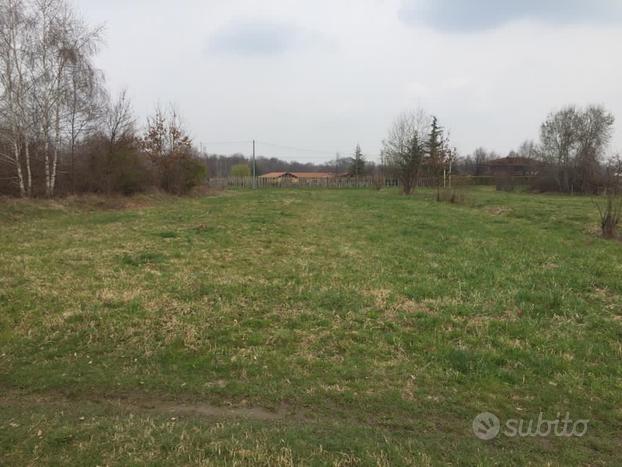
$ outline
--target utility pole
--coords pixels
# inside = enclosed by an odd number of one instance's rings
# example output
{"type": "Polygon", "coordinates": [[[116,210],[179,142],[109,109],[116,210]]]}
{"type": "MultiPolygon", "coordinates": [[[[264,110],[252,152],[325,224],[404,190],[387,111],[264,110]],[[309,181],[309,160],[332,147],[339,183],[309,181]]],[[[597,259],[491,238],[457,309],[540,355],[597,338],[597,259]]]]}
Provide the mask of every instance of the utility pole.
{"type": "Polygon", "coordinates": [[[255,140],[253,140],[252,161],[252,168],[253,184],[253,188],[256,189],[257,188],[256,167],[256,144],[255,140]]]}
{"type": "Polygon", "coordinates": [[[453,165],[457,157],[457,149],[455,148],[451,151],[449,161],[449,172],[448,176],[449,180],[449,187],[451,190],[452,186],[453,165]]]}

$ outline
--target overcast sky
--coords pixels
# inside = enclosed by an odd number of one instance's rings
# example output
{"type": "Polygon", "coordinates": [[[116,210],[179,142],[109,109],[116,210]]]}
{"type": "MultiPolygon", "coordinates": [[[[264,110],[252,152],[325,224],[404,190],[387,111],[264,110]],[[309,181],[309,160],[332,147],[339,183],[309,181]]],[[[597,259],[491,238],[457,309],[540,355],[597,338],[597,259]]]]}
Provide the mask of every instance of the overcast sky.
{"type": "Polygon", "coordinates": [[[336,151],[349,155],[358,141],[372,160],[379,154],[383,138],[397,113],[420,107],[437,116],[450,131],[453,143],[464,156],[480,145],[505,154],[526,139],[537,139],[540,124],[549,112],[568,104],[603,104],[619,118],[613,148],[622,150],[622,0],[218,0],[75,0],[80,11],[92,23],[106,25],[106,42],[97,60],[114,92],[126,86],[133,99],[137,115],[142,119],[157,104],[175,103],[196,143],[204,143],[210,153],[250,152],[249,144],[211,144],[258,139],[260,154],[304,161],[324,161],[333,158],[336,151]]]}

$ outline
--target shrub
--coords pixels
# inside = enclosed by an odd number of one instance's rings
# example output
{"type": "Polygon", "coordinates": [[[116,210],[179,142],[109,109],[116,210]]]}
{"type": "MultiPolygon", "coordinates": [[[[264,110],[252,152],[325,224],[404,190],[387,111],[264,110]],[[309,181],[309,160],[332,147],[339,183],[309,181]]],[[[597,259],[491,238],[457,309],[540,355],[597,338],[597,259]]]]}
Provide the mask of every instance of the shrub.
{"type": "Polygon", "coordinates": [[[117,156],[116,165],[112,183],[112,191],[126,195],[130,195],[145,192],[150,185],[150,168],[146,160],[135,150],[118,153],[117,156]]]}
{"type": "Polygon", "coordinates": [[[89,192],[110,194],[117,193],[125,195],[130,195],[147,191],[152,184],[152,167],[150,163],[139,151],[135,140],[131,139],[118,141],[112,144],[104,137],[100,135],[95,135],[87,140],[80,147],[82,156],[76,163],[76,184],[75,189],[79,192],[89,192]]]}
{"type": "Polygon", "coordinates": [[[230,173],[231,177],[250,177],[251,175],[251,171],[248,165],[243,163],[242,163],[232,166],[230,173]]]}
{"type": "Polygon", "coordinates": [[[204,163],[197,158],[190,155],[182,155],[170,159],[164,164],[161,181],[161,187],[167,192],[174,194],[181,195],[189,193],[192,189],[202,184],[207,176],[207,169],[204,163]]]}
{"type": "Polygon", "coordinates": [[[604,194],[605,199],[604,202],[595,201],[599,212],[601,232],[603,237],[609,239],[616,238],[617,234],[617,229],[622,213],[622,197],[620,197],[616,190],[609,190],[604,194]]]}

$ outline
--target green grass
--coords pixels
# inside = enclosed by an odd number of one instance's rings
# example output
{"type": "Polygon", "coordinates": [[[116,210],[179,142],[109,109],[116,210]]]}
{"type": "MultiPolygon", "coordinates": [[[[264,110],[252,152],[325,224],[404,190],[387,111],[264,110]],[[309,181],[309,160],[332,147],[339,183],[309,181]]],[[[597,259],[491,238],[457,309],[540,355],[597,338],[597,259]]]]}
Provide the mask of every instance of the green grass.
{"type": "Polygon", "coordinates": [[[212,197],[147,199],[128,208],[106,209],[106,204],[3,201],[0,205],[0,406],[0,464],[174,465],[189,464],[433,465],[451,463],[459,465],[606,465],[618,463],[622,436],[622,243],[597,238],[597,212],[588,198],[497,193],[483,189],[470,191],[468,206],[435,203],[428,192],[405,198],[394,191],[338,190],[235,191],[212,197]],[[590,419],[589,431],[583,438],[499,438],[486,442],[475,437],[470,426],[475,415],[486,410],[502,418],[536,419],[541,411],[550,420],[569,412],[572,419],[590,419]]]}

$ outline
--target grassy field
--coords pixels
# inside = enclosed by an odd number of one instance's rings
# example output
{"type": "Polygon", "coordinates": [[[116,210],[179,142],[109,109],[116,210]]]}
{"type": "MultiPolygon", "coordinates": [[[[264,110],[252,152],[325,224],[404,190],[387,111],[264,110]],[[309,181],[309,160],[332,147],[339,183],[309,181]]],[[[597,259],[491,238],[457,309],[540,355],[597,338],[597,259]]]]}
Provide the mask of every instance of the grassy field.
{"type": "Polygon", "coordinates": [[[235,465],[440,465],[614,465],[622,451],[622,243],[597,238],[597,212],[588,198],[496,193],[482,189],[469,194],[468,205],[437,204],[429,192],[406,198],[393,191],[342,190],[234,191],[203,198],[137,198],[124,207],[84,200],[57,202],[0,201],[0,465],[174,465],[212,463],[235,465]],[[585,437],[501,437],[485,442],[473,436],[472,419],[486,410],[503,419],[553,419],[568,412],[573,420],[590,419],[585,437]]]}

